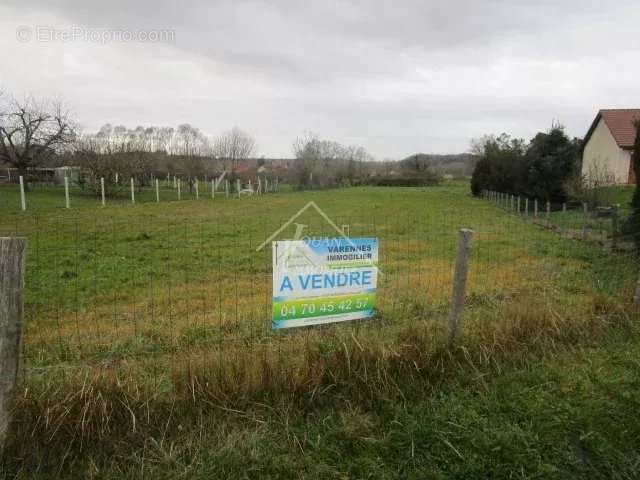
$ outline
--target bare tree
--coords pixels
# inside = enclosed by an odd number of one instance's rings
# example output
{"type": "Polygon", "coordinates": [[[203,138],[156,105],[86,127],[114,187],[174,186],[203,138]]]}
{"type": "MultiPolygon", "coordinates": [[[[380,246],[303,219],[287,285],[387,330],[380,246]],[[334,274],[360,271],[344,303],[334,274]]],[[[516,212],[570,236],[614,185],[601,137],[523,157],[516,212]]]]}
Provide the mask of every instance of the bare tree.
{"type": "Polygon", "coordinates": [[[205,170],[203,160],[204,156],[209,152],[209,142],[206,136],[198,129],[188,124],[183,124],[178,126],[176,134],[176,151],[182,158],[182,168],[187,175],[187,179],[190,191],[192,191],[195,183],[195,177],[203,175],[205,170]]]}
{"type": "Polygon", "coordinates": [[[68,112],[63,110],[61,103],[56,101],[38,101],[31,96],[22,101],[10,99],[0,106],[0,160],[18,169],[21,175],[25,175],[28,171],[44,164],[53,156],[61,152],[73,142],[76,134],[76,128],[68,112]]]}
{"type": "Polygon", "coordinates": [[[85,185],[97,194],[101,192],[101,179],[104,179],[106,195],[110,196],[120,191],[124,183],[116,183],[116,176],[120,175],[122,179],[132,175],[131,164],[126,153],[122,151],[122,144],[115,144],[111,137],[112,127],[106,124],[97,134],[78,136],[74,146],[74,160],[82,170],[82,178],[85,185]]]}
{"type": "Polygon", "coordinates": [[[240,161],[247,160],[255,154],[255,141],[251,136],[237,127],[233,127],[230,131],[225,132],[214,140],[214,145],[213,152],[216,157],[223,162],[225,169],[235,169],[240,161]]]}

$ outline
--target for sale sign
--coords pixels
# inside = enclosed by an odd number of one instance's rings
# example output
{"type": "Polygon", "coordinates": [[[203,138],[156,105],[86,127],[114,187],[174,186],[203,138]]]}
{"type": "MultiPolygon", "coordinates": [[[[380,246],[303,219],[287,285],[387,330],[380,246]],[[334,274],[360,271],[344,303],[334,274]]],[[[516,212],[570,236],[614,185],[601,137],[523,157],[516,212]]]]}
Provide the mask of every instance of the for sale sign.
{"type": "Polygon", "coordinates": [[[279,241],[273,242],[273,313],[272,324],[274,329],[279,329],[345,321],[371,317],[375,311],[375,301],[378,270],[378,238],[337,238],[279,241]]]}

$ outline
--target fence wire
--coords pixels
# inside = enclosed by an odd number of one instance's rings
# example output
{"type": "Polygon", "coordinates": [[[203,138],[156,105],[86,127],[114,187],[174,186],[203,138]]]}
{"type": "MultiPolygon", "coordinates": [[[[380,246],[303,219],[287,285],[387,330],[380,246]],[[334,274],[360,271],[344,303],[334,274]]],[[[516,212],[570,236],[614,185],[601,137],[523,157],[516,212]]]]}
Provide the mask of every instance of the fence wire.
{"type": "MultiPolygon", "coordinates": [[[[270,245],[260,251],[256,248],[289,219],[271,215],[260,217],[219,212],[196,217],[151,216],[140,210],[125,217],[80,210],[51,214],[27,213],[2,222],[2,235],[25,236],[29,239],[26,288],[26,316],[23,365],[25,378],[71,369],[107,370],[132,369],[159,382],[179,359],[216,356],[232,365],[239,360],[239,351],[278,356],[281,362],[289,361],[291,344],[318,345],[342,331],[355,336],[374,329],[381,337],[401,324],[410,325],[445,317],[449,305],[459,228],[468,227],[476,231],[467,294],[467,309],[480,318],[496,304],[506,300],[535,296],[562,303],[595,293],[621,299],[632,299],[638,267],[625,248],[625,239],[618,236],[616,248],[612,248],[611,218],[593,213],[586,221],[577,210],[557,205],[542,206],[521,200],[518,212],[516,199],[486,194],[492,202],[483,202],[484,218],[480,221],[474,212],[460,211],[453,202],[448,210],[434,215],[425,204],[421,215],[402,212],[386,216],[357,212],[332,218],[350,237],[378,237],[380,273],[374,319],[281,332],[271,330],[272,264],[270,245]]],[[[297,219],[307,237],[333,237],[337,233],[320,217],[309,211],[297,219]]],[[[281,233],[280,239],[291,239],[291,230],[281,233]]]]}

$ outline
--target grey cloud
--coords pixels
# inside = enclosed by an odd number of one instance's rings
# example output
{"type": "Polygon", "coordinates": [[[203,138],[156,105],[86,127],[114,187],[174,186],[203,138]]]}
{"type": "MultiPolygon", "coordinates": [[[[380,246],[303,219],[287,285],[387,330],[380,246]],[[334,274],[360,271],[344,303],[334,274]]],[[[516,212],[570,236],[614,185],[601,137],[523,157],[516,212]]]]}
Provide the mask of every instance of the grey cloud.
{"type": "Polygon", "coordinates": [[[317,2],[283,1],[188,2],[116,1],[43,0],[29,3],[6,1],[0,9],[2,26],[11,34],[0,38],[5,52],[27,60],[17,71],[1,73],[0,84],[62,94],[78,106],[79,119],[92,128],[106,121],[129,124],[190,122],[213,134],[236,123],[255,134],[264,155],[289,155],[291,139],[304,130],[315,130],[323,137],[358,140],[379,157],[407,155],[415,150],[441,152],[466,150],[470,137],[503,130],[527,138],[556,119],[565,122],[571,135],[582,136],[598,107],[636,106],[634,87],[640,68],[619,58],[637,54],[637,46],[629,41],[640,19],[640,6],[627,0],[612,5],[593,1],[533,1],[513,0],[433,2],[415,0],[395,1],[335,1],[317,2]],[[47,22],[53,19],[59,24],[136,29],[174,29],[176,42],[156,45],[16,45],[9,27],[26,22],[47,22]],[[36,72],[42,62],[47,63],[46,82],[18,77],[36,72]]]}

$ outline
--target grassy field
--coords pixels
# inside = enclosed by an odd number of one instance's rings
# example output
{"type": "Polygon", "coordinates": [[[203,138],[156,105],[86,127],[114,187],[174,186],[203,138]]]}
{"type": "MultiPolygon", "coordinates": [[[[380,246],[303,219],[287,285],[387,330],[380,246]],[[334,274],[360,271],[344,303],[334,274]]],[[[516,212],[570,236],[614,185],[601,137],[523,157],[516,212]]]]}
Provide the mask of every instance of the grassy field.
{"type": "MultiPolygon", "coordinates": [[[[564,238],[469,195],[465,182],[430,188],[365,188],[277,194],[248,198],[203,198],[157,204],[142,194],[138,205],[110,201],[104,209],[92,198],[73,202],[70,211],[61,208],[59,191],[31,191],[28,212],[8,207],[0,219],[0,235],[25,235],[29,239],[24,374],[9,446],[2,458],[6,476],[122,478],[302,478],[537,478],[598,477],[631,478],[640,474],[637,411],[639,392],[637,314],[631,305],[638,264],[628,256],[605,253],[599,246],[564,238]],[[271,250],[255,248],[311,199],[350,236],[379,236],[381,271],[376,318],[364,322],[280,333],[270,330],[271,250]],[[453,349],[446,346],[446,320],[458,228],[474,228],[475,239],[463,340],[453,349]]],[[[311,236],[332,235],[332,228],[310,209],[297,220],[311,236]]],[[[0,205],[20,205],[14,189],[0,188],[0,205]]],[[[293,227],[278,237],[291,238],[293,227]]]]}

